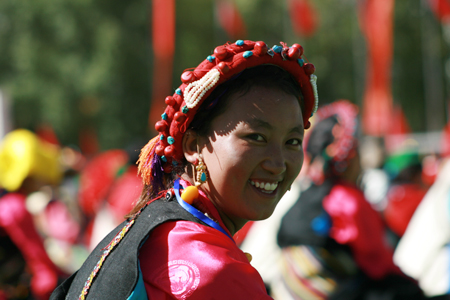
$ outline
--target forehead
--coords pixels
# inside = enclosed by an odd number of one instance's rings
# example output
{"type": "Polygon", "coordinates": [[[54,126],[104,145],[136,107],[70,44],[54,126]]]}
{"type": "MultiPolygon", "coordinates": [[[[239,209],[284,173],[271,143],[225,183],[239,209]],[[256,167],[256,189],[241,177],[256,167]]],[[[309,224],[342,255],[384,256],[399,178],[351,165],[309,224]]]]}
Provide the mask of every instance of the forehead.
{"type": "Polygon", "coordinates": [[[277,88],[261,86],[252,86],[249,90],[244,93],[236,93],[230,96],[227,108],[222,115],[220,115],[217,121],[222,121],[227,122],[228,126],[242,121],[247,123],[253,120],[261,120],[270,123],[272,127],[299,127],[303,129],[303,121],[302,112],[298,98],[277,88]]]}

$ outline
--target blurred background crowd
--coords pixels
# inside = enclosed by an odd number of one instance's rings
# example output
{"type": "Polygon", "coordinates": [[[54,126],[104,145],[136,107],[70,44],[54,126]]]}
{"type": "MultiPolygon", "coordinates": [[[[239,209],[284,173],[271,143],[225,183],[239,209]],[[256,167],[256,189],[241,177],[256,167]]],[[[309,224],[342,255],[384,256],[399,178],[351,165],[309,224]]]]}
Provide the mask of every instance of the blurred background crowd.
{"type": "MultiPolygon", "coordinates": [[[[308,60],[315,65],[321,106],[337,103],[353,103],[355,112],[349,125],[355,142],[344,158],[332,160],[347,144],[337,141],[344,137],[333,123],[323,129],[321,144],[309,151],[302,172],[271,218],[261,222],[251,222],[236,235],[236,242],[253,255],[253,261],[275,299],[327,299],[317,291],[332,288],[323,284],[324,280],[340,284],[340,277],[324,275],[318,271],[307,271],[291,270],[286,266],[322,265],[325,256],[314,254],[326,252],[341,258],[346,274],[360,274],[352,269],[361,269],[365,276],[378,280],[385,275],[373,270],[378,263],[374,257],[362,263],[353,255],[364,247],[386,245],[395,265],[430,298],[445,297],[450,293],[450,172],[447,160],[450,155],[449,91],[450,87],[450,0],[379,1],[375,0],[254,0],[191,0],[187,1],[155,0],[106,1],[102,0],[43,0],[29,1],[3,0],[0,6],[0,299],[46,299],[59,282],[78,269],[90,251],[102,237],[121,222],[139,196],[142,184],[136,173],[136,161],[141,147],[155,134],[154,123],[160,119],[165,97],[172,94],[184,69],[196,65],[210,54],[203,50],[237,39],[263,40],[269,43],[299,43],[308,51],[308,60]],[[358,234],[337,235],[335,225],[347,222],[334,218],[329,198],[335,184],[323,190],[328,177],[328,167],[336,178],[352,169],[351,177],[345,178],[359,194],[355,197],[367,204],[352,227],[358,234]],[[324,238],[311,247],[296,247],[306,242],[290,235],[289,223],[295,232],[312,230],[324,238]],[[302,197],[313,195],[317,201],[309,206],[296,207],[302,197]],[[367,222],[378,228],[376,232],[361,228],[367,222]],[[311,223],[296,224],[295,220],[306,219],[311,223]],[[329,246],[330,241],[349,248],[329,246]],[[300,296],[306,289],[315,295],[300,296]],[[357,242],[359,236],[373,241],[357,242]]],[[[392,291],[393,282],[383,282],[392,291]]],[[[367,282],[350,282],[361,287],[367,282]]]]}

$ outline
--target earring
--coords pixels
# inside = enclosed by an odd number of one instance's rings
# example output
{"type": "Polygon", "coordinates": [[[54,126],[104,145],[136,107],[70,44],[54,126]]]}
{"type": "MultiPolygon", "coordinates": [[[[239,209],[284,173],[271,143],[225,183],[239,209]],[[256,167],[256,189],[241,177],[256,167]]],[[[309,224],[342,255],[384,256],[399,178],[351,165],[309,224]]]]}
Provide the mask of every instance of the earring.
{"type": "Polygon", "coordinates": [[[206,166],[203,161],[202,154],[199,154],[198,160],[197,160],[195,165],[196,173],[196,177],[195,186],[197,187],[199,186],[208,180],[207,170],[206,166]]]}

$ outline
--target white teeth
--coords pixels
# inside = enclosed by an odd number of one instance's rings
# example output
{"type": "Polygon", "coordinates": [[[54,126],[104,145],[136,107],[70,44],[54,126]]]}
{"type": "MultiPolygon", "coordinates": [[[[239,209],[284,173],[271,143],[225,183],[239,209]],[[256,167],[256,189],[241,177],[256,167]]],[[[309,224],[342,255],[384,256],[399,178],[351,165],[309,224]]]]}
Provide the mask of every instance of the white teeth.
{"type": "Polygon", "coordinates": [[[277,188],[278,184],[278,182],[273,183],[269,183],[250,181],[251,185],[253,185],[258,188],[262,189],[263,191],[267,191],[271,192],[275,190],[277,188]]]}

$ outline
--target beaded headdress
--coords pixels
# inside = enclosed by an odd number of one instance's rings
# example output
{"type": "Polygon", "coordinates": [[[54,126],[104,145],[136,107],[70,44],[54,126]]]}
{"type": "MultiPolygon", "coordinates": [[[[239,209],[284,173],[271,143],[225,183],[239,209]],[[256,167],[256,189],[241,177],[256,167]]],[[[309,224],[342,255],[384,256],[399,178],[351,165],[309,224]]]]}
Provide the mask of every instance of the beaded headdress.
{"type": "Polygon", "coordinates": [[[317,78],[314,74],[315,68],[313,64],[306,62],[303,57],[303,47],[298,44],[293,44],[290,48],[283,42],[270,48],[262,41],[239,40],[234,43],[229,43],[216,47],[213,54],[209,56],[193,70],[187,70],[181,76],[182,83],[172,96],[166,97],[165,101],[167,106],[159,121],[155,125],[155,129],[160,133],[154,138],[142,149],[139,160],[139,173],[147,185],[154,183],[154,179],[163,173],[170,173],[173,167],[181,163],[183,158],[182,143],[183,136],[202,103],[216,87],[248,68],[266,64],[280,67],[292,75],[301,88],[304,104],[303,118],[305,130],[310,127],[309,118],[316,112],[318,104],[318,96],[316,82],[317,78]]]}
{"type": "Polygon", "coordinates": [[[357,145],[357,141],[356,137],[358,126],[358,107],[354,104],[347,100],[339,100],[330,104],[322,106],[315,115],[314,125],[312,130],[305,140],[306,150],[313,160],[316,156],[320,156],[326,160],[327,164],[339,172],[343,171],[347,165],[346,161],[355,156],[357,145]],[[326,122],[330,117],[334,117],[333,122],[326,122]]]}

